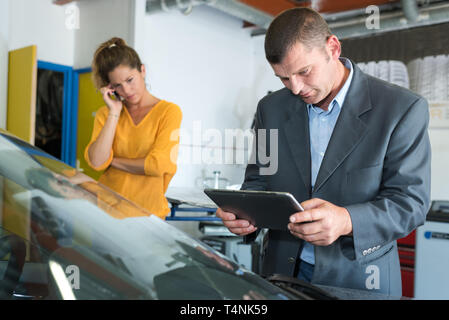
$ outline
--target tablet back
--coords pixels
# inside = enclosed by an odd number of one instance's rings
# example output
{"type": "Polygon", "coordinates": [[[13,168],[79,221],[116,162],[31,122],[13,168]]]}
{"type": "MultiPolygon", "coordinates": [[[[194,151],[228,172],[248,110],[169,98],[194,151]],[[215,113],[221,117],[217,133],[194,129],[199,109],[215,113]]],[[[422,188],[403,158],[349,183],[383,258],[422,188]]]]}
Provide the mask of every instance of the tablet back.
{"type": "Polygon", "coordinates": [[[250,223],[259,228],[266,228],[278,230],[287,230],[287,226],[289,222],[289,217],[296,212],[303,211],[302,207],[290,193],[282,192],[260,191],[236,190],[210,189],[205,189],[204,192],[224,211],[234,213],[238,218],[248,220],[250,223]]]}

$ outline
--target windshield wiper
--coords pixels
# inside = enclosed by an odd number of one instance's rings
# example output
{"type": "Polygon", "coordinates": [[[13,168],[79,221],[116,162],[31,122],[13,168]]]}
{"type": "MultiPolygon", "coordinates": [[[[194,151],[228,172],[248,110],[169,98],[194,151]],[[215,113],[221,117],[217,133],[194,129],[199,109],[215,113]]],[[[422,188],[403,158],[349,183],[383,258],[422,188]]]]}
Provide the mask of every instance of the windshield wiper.
{"type": "Polygon", "coordinates": [[[298,296],[302,299],[311,300],[337,300],[338,298],[315,286],[303,281],[296,278],[278,274],[275,274],[270,276],[266,277],[266,280],[279,287],[298,296]]]}

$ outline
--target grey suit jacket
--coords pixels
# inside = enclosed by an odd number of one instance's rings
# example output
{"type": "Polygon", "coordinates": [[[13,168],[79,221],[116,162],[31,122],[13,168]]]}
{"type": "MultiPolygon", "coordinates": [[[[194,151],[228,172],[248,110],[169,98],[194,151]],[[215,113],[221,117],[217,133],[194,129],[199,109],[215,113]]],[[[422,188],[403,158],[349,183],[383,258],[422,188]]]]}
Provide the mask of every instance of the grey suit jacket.
{"type": "MultiPolygon", "coordinates": [[[[292,193],[299,202],[312,198],[320,198],[347,209],[351,217],[353,228],[353,235],[341,237],[329,246],[315,246],[315,266],[312,283],[374,291],[397,296],[401,296],[401,275],[396,240],[406,236],[418,226],[424,223],[430,204],[430,167],[431,153],[428,131],[429,112],[426,100],[410,91],[364,74],[353,62],[354,69],[353,79],[329,143],[317,177],[313,193],[311,189],[311,162],[307,106],[303,101],[285,88],[264,97],[259,103],[256,115],[256,129],[278,129],[278,167],[276,173],[269,175],[260,175],[260,168],[269,166],[260,161],[247,166],[243,189],[284,191],[292,193]]],[[[262,268],[262,273],[266,275],[277,273],[294,276],[297,270],[297,263],[304,241],[294,237],[287,231],[269,230],[262,268]]],[[[264,141],[268,154],[271,147],[268,132],[264,141]]]]}

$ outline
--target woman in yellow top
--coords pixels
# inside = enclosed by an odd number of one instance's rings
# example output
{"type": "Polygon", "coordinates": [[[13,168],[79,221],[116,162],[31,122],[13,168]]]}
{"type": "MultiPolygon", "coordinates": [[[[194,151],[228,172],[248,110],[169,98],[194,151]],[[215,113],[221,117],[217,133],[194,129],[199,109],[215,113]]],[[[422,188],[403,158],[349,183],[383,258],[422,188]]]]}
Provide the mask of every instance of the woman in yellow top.
{"type": "Polygon", "coordinates": [[[95,52],[92,66],[94,83],[101,92],[106,105],[97,111],[91,140],[85,150],[85,159],[92,168],[99,171],[106,170],[98,181],[146,209],[151,213],[163,218],[170,212],[165,195],[168,185],[177,170],[176,162],[179,142],[179,132],[182,116],[180,108],[175,104],[157,98],[149,93],[145,85],[145,67],[141,62],[137,53],[120,38],[113,38],[101,45],[95,52]]]}

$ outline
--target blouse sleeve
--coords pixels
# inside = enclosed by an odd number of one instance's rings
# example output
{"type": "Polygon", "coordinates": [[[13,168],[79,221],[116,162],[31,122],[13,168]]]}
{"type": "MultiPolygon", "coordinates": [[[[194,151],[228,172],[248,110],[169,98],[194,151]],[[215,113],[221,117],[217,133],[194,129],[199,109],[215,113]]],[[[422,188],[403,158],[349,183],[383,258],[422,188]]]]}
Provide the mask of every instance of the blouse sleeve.
{"type": "Polygon", "coordinates": [[[162,116],[158,132],[156,134],[155,142],[145,159],[144,169],[146,175],[160,177],[166,174],[174,174],[177,169],[176,160],[177,162],[179,143],[179,133],[182,117],[181,109],[175,104],[170,104],[166,112],[162,116]]]}

